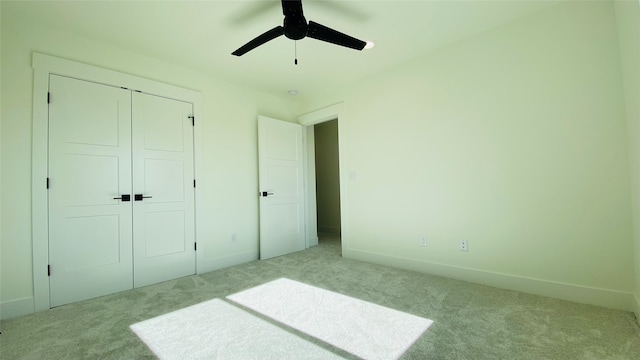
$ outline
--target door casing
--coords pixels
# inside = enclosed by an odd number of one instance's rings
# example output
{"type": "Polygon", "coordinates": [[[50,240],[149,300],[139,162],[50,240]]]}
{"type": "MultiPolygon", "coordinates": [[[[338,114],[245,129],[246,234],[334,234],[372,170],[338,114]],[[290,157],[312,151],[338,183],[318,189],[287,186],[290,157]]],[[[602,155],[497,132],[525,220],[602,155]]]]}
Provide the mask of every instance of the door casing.
{"type": "Polygon", "coordinates": [[[304,126],[303,134],[305,146],[305,182],[306,186],[305,193],[307,233],[307,247],[318,245],[317,224],[316,194],[315,191],[316,185],[315,162],[314,137],[314,125],[333,120],[338,120],[339,173],[340,177],[339,183],[340,189],[340,203],[341,213],[340,218],[342,255],[348,248],[348,244],[349,234],[347,226],[348,207],[348,189],[345,182],[346,165],[343,159],[342,152],[344,148],[342,141],[343,128],[343,103],[341,102],[298,116],[298,122],[304,126]]]}

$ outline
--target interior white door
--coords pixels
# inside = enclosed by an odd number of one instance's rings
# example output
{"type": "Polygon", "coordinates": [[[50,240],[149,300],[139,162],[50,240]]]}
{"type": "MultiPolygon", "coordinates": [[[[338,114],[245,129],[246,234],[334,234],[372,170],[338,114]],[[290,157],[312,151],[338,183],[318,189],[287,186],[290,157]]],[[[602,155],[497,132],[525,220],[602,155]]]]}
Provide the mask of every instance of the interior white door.
{"type": "Polygon", "coordinates": [[[305,237],[303,179],[303,138],[301,125],[260,116],[258,120],[258,128],[260,207],[260,259],[266,259],[306,249],[305,237]]]}
{"type": "Polygon", "coordinates": [[[194,274],[196,269],[195,256],[194,172],[193,147],[192,104],[171,99],[135,92],[132,97],[133,149],[133,172],[134,260],[134,286],[137,287],[194,274]]]}
{"type": "Polygon", "coordinates": [[[131,194],[131,95],[129,91],[114,87],[58,76],[50,75],[49,130],[49,229],[50,303],[51,307],[129,289],[133,287],[132,266],[132,207],[125,197],[131,194]]]}

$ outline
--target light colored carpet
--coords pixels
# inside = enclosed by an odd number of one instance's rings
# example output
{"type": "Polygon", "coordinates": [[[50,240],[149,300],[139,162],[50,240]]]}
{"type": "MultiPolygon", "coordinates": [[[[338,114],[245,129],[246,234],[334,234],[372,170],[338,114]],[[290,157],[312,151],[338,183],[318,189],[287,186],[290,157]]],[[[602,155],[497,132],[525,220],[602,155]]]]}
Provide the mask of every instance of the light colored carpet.
{"type": "MultiPolygon", "coordinates": [[[[638,360],[640,352],[640,329],[632,313],[509,291],[431,275],[341,258],[340,238],[321,235],[319,246],[292,254],[262,261],[256,261],[203,274],[187,277],[59,307],[46,311],[0,322],[0,359],[5,360],[95,360],[152,360],[158,357],[128,328],[132,324],[215,298],[221,298],[283,277],[433,320],[433,325],[401,356],[402,360],[638,360]]],[[[303,333],[287,329],[298,336],[342,357],[355,360],[355,356],[335,347],[330,347],[303,333]]],[[[272,320],[264,318],[275,326],[282,326],[272,320]]]]}
{"type": "Polygon", "coordinates": [[[429,327],[434,321],[312,286],[285,278],[281,278],[229,296],[227,298],[261,314],[364,359],[377,360],[398,359],[429,327]]]}
{"type": "Polygon", "coordinates": [[[160,359],[164,360],[253,359],[299,359],[302,353],[305,359],[341,359],[340,357],[324,349],[219,299],[214,299],[134,324],[130,327],[160,359]]]}

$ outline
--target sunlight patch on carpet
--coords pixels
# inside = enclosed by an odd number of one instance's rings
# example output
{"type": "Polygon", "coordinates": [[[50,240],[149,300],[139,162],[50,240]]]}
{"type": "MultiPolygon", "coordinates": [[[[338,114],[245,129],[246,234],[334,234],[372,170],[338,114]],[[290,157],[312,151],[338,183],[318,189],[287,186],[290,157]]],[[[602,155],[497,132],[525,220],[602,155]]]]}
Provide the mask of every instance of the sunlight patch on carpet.
{"type": "Polygon", "coordinates": [[[324,349],[219,299],[214,299],[131,325],[131,328],[161,360],[210,359],[298,359],[302,356],[306,359],[341,359],[340,357],[324,349]]]}
{"type": "Polygon", "coordinates": [[[229,296],[227,298],[254,311],[364,359],[398,359],[431,325],[434,321],[333,292],[288,279],[282,278],[229,296]]]}

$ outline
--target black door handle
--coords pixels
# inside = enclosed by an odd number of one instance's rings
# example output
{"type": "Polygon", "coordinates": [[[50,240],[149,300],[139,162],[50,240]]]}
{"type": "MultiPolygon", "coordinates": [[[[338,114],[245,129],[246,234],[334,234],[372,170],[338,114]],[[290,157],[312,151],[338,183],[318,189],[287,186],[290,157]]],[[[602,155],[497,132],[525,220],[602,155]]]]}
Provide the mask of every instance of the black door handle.
{"type": "Polygon", "coordinates": [[[143,196],[143,194],[135,194],[134,196],[134,200],[137,201],[143,201],[143,199],[148,198],[152,198],[152,196],[143,196]]]}
{"type": "Polygon", "coordinates": [[[130,195],[131,194],[124,194],[119,197],[115,197],[112,199],[118,199],[124,201],[122,202],[126,201],[130,201],[131,200],[130,195]]]}

